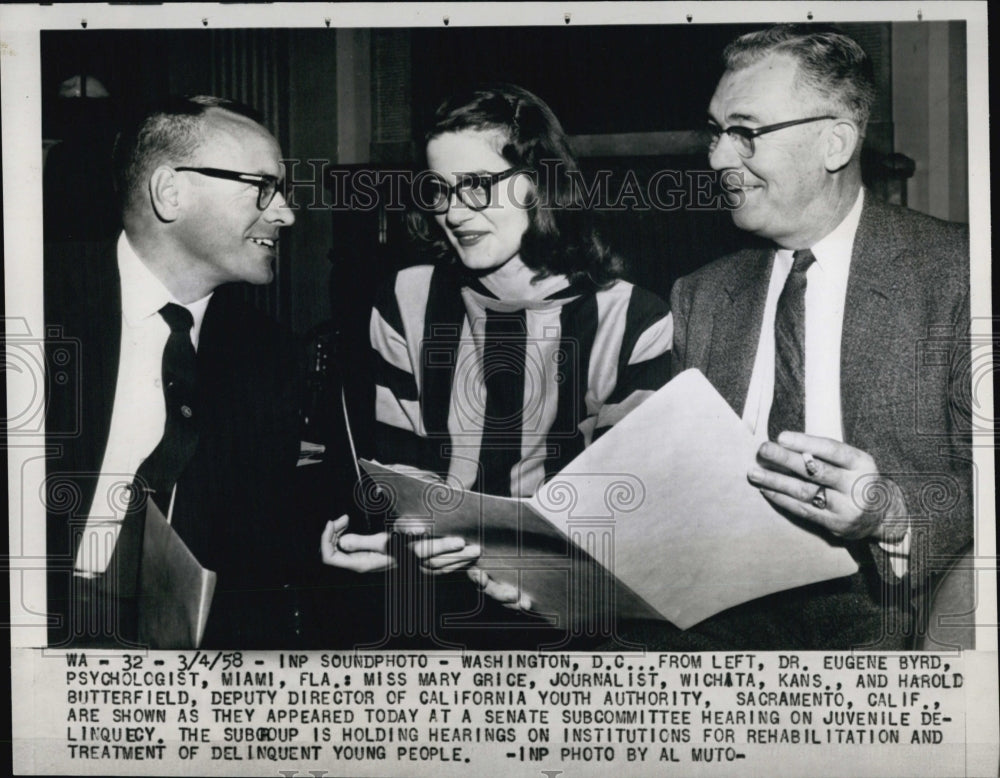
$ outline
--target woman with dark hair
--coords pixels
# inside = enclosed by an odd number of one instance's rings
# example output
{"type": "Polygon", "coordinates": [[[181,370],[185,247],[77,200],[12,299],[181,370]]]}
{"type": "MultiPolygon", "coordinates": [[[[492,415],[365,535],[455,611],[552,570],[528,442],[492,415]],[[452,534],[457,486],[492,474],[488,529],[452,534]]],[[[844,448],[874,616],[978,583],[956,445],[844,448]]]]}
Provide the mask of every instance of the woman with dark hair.
{"type": "MultiPolygon", "coordinates": [[[[427,169],[415,179],[414,196],[419,209],[408,215],[412,235],[435,256],[435,263],[403,269],[393,278],[371,312],[370,336],[376,359],[377,450],[380,461],[408,464],[447,478],[450,484],[495,495],[526,497],[668,380],[672,322],[660,298],[620,279],[621,263],[601,240],[581,202],[579,168],[560,123],[542,99],[517,86],[503,85],[452,98],[441,105],[425,138],[427,169]]],[[[375,570],[388,564],[385,536],[342,535],[347,520],[331,521],[323,540],[324,560],[338,567],[375,570]]],[[[424,547],[423,566],[433,573],[471,565],[480,549],[457,538],[444,538],[424,547]]]]}
{"type": "MultiPolygon", "coordinates": [[[[566,275],[572,283],[587,275],[597,285],[604,286],[621,276],[621,260],[601,241],[592,224],[592,216],[581,200],[579,167],[561,125],[548,106],[532,93],[511,84],[458,96],[443,103],[436,112],[434,124],[425,137],[429,152],[431,143],[450,134],[479,138],[504,159],[508,171],[526,174],[533,185],[526,200],[515,204],[530,215],[527,229],[521,237],[520,258],[537,276],[566,275]]],[[[448,236],[446,218],[437,218],[447,213],[447,184],[441,186],[440,172],[431,167],[417,178],[416,202],[419,208],[408,213],[410,230],[416,240],[428,243],[435,258],[451,264],[462,260],[448,236]]],[[[484,185],[481,197],[490,197],[484,185]]]]}

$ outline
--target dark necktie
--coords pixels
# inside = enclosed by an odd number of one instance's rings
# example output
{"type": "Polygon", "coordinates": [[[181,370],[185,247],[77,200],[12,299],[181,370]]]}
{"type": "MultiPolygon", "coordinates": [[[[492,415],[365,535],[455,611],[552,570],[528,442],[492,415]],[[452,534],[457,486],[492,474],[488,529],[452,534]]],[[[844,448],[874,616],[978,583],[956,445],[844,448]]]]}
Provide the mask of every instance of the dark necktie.
{"type": "Polygon", "coordinates": [[[136,484],[139,489],[144,489],[166,517],[168,512],[173,488],[194,452],[198,439],[196,411],[197,406],[196,355],[190,337],[193,318],[187,308],[169,302],[159,312],[171,329],[162,357],[162,388],[164,393],[166,416],[163,436],[156,447],[141,465],[136,474],[136,484]]]}
{"type": "Polygon", "coordinates": [[[774,392],[768,422],[768,438],[773,441],[784,430],[803,432],[805,425],[805,309],[806,271],[816,259],[810,249],[793,252],[793,266],[786,280],[777,304],[774,329],[775,354],[774,392]]]}

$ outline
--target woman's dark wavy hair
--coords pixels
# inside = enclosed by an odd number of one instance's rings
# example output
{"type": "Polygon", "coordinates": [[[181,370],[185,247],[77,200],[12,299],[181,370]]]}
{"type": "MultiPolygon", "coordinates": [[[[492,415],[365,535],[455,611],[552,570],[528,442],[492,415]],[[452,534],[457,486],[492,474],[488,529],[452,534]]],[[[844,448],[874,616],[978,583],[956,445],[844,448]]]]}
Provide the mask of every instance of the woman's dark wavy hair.
{"type": "MultiPolygon", "coordinates": [[[[534,194],[528,204],[529,225],[522,239],[520,256],[525,265],[536,271],[536,279],[559,274],[567,275],[572,283],[587,276],[600,287],[609,284],[622,274],[622,264],[600,237],[593,223],[592,215],[583,203],[578,177],[579,167],[561,124],[547,105],[534,94],[516,85],[500,84],[478,88],[452,97],[440,105],[425,136],[425,143],[444,134],[466,130],[499,131],[504,139],[500,154],[512,165],[533,172],[534,194]]],[[[408,214],[408,226],[412,237],[438,261],[457,262],[454,251],[431,214],[415,209],[408,214]]]]}

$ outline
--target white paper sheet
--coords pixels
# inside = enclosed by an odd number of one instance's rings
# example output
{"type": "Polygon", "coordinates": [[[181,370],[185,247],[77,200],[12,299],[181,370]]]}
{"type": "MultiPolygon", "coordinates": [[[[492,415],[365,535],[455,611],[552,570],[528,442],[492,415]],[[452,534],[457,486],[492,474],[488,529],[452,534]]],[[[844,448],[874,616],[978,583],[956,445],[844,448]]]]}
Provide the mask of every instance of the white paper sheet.
{"type": "Polygon", "coordinates": [[[614,548],[612,572],[677,627],[686,628],[726,608],[778,591],[851,574],[859,568],[847,551],[780,515],[746,478],[758,446],[740,419],[698,370],[683,372],[625,418],[537,491],[531,502],[537,511],[575,540],[586,517],[601,517],[612,529],[614,548]]]}
{"type": "Polygon", "coordinates": [[[536,610],[557,619],[605,621],[617,616],[661,617],[685,629],[729,607],[778,591],[855,573],[857,564],[846,550],[780,515],[746,478],[758,447],[743,423],[699,371],[685,371],[636,409],[525,501],[466,492],[442,482],[362,461],[366,471],[393,494],[396,514],[427,522],[434,535],[459,535],[484,547],[480,566],[498,579],[520,585],[532,598],[536,610]]]}

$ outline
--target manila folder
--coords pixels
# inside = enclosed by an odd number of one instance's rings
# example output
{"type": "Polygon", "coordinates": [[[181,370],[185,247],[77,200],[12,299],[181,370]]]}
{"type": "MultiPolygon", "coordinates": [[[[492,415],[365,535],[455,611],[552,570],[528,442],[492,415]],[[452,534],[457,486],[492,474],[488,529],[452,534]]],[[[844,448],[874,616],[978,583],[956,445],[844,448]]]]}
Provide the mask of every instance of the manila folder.
{"type": "Polygon", "coordinates": [[[152,500],[147,500],[140,573],[139,610],[139,640],[154,649],[190,649],[199,647],[204,634],[216,582],[216,573],[201,566],[198,561],[170,525],[152,500]]]}

